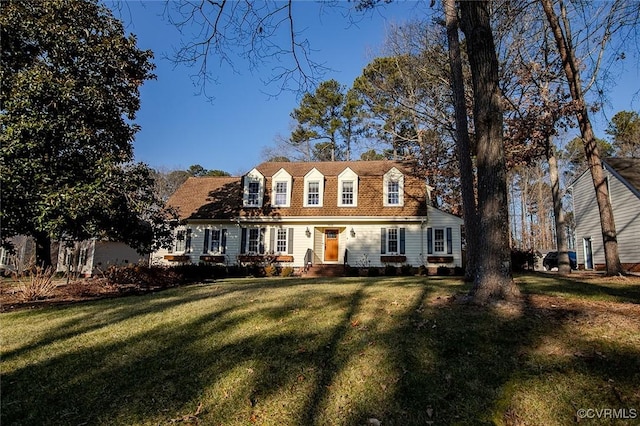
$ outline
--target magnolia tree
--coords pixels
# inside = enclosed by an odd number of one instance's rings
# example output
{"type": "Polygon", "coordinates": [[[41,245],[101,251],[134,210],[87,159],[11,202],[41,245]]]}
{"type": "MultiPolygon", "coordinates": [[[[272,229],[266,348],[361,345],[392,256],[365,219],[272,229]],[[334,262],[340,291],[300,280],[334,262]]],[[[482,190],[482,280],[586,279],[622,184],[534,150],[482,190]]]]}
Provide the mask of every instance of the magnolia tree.
{"type": "Polygon", "coordinates": [[[115,239],[128,243],[143,253],[170,240],[170,230],[162,203],[154,193],[152,172],[146,165],[133,163],[133,140],[138,128],[133,122],[140,105],[139,86],[153,77],[152,52],[138,49],[134,35],[126,37],[121,22],[114,18],[110,11],[93,0],[4,1],[0,10],[0,41],[3,49],[0,57],[1,111],[1,161],[0,166],[2,238],[20,234],[33,237],[36,243],[37,263],[51,265],[50,248],[51,240],[96,238],[115,239]]]}

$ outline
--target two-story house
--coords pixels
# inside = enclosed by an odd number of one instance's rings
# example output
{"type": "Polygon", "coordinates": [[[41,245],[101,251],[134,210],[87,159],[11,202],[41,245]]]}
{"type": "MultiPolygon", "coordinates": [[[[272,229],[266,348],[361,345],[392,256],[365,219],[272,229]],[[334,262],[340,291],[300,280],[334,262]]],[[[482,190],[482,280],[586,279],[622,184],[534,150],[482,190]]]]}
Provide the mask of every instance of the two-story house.
{"type": "MultiPolygon", "coordinates": [[[[611,202],[617,234],[618,248],[621,263],[626,270],[640,272],[640,159],[624,158],[606,158],[602,163],[611,202]]],[[[591,175],[587,169],[571,185],[575,221],[576,249],[578,268],[583,269],[605,269],[604,245],[596,196],[591,175]]]]}
{"type": "Polygon", "coordinates": [[[431,268],[462,266],[461,219],[431,206],[425,181],[414,176],[409,164],[393,161],[353,161],[349,162],[265,162],[241,177],[204,177],[190,178],[173,194],[167,203],[178,211],[180,220],[173,249],[154,252],[152,262],[156,264],[197,263],[204,262],[232,264],[258,261],[267,255],[281,265],[296,268],[330,264],[347,264],[352,266],[425,265],[431,268]]]}

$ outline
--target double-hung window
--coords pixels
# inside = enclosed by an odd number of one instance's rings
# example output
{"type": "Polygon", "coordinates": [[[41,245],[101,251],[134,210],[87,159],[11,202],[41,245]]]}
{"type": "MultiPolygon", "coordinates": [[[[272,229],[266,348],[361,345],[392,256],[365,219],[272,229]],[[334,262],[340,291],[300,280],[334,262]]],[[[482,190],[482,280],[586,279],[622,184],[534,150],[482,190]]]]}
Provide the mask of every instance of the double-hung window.
{"type": "Polygon", "coordinates": [[[342,205],[353,205],[354,203],[354,182],[352,181],[343,181],[342,184],[342,205]]]}
{"type": "Polygon", "coordinates": [[[399,195],[399,181],[395,180],[390,180],[387,184],[387,205],[399,205],[400,196],[399,195]]]}
{"type": "Polygon", "coordinates": [[[385,174],[383,180],[384,181],[383,188],[383,202],[384,206],[395,207],[400,207],[404,205],[404,176],[394,167],[385,174]]]}
{"type": "Polygon", "coordinates": [[[248,187],[248,195],[247,204],[250,206],[258,206],[259,204],[259,192],[260,186],[259,182],[249,182],[248,187]]]}
{"type": "Polygon", "coordinates": [[[381,228],[381,254],[391,254],[389,255],[405,254],[406,236],[406,228],[400,228],[392,227],[390,228],[381,228]]]}
{"type": "Polygon", "coordinates": [[[320,189],[320,185],[318,181],[312,181],[308,182],[308,195],[307,204],[315,206],[320,204],[319,203],[320,189]]]}
{"type": "Polygon", "coordinates": [[[437,228],[427,227],[427,254],[453,254],[453,228],[449,227],[443,228],[437,228]]]}
{"type": "Polygon", "coordinates": [[[287,252],[287,229],[278,228],[276,232],[276,251],[282,253],[287,252]]]}
{"type": "Polygon", "coordinates": [[[388,229],[387,240],[388,246],[387,253],[397,253],[398,251],[398,228],[390,228],[388,229]]]}
{"type": "Polygon", "coordinates": [[[186,253],[191,251],[191,229],[182,230],[178,230],[176,234],[175,249],[176,252],[184,252],[186,253]]]}
{"type": "Polygon", "coordinates": [[[324,182],[325,178],[323,174],[319,172],[315,167],[304,176],[304,190],[303,207],[323,207],[324,187],[324,182]]]}
{"type": "Polygon", "coordinates": [[[205,253],[218,254],[224,254],[226,251],[226,229],[205,229],[204,251],[205,253]]]}
{"type": "Polygon", "coordinates": [[[434,231],[434,242],[433,240],[434,248],[434,252],[437,253],[444,253],[445,251],[445,236],[444,229],[442,228],[434,228],[433,233],[434,231]]]}
{"type": "Polygon", "coordinates": [[[250,253],[257,253],[258,251],[260,239],[260,230],[257,228],[249,228],[248,233],[248,240],[247,251],[250,253]]]}
{"type": "Polygon", "coordinates": [[[269,249],[272,254],[293,254],[293,236],[294,228],[282,228],[272,227],[269,231],[269,249]]]}
{"type": "MultiPolygon", "coordinates": [[[[264,254],[264,238],[265,228],[241,228],[240,254],[250,254],[254,255],[259,254],[264,254]]],[[[222,238],[224,239],[224,233],[222,238]]]]}
{"type": "Polygon", "coordinates": [[[275,187],[275,203],[273,203],[277,206],[283,206],[287,204],[287,182],[276,182],[275,187]]]}
{"type": "Polygon", "coordinates": [[[358,175],[348,167],[338,175],[338,192],[337,203],[339,207],[356,207],[358,204],[358,175]]]}

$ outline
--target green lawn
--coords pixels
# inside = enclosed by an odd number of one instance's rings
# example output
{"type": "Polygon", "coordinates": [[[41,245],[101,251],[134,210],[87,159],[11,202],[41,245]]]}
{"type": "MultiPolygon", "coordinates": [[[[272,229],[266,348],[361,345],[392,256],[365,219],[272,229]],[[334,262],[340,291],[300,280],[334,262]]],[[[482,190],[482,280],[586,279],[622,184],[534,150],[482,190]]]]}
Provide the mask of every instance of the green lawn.
{"type": "MultiPolygon", "coordinates": [[[[464,424],[572,424],[579,409],[635,409],[638,419],[606,421],[623,424],[640,423],[640,280],[627,280],[593,283],[559,279],[549,274],[517,277],[523,291],[523,304],[480,308],[458,304],[450,297],[469,290],[460,280],[431,277],[296,279],[239,279],[183,287],[153,294],[0,314],[1,362],[1,425],[158,425],[171,423],[213,425],[365,425],[371,417],[387,425],[464,424]]],[[[584,420],[588,424],[598,424],[596,420],[584,420]]]]}

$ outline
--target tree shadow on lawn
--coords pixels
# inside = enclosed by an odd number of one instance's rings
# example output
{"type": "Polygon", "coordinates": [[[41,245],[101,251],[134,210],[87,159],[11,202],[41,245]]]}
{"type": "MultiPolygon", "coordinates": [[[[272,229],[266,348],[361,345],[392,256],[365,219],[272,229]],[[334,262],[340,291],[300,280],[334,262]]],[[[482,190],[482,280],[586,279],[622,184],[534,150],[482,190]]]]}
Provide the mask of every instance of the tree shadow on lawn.
{"type": "Polygon", "coordinates": [[[518,280],[518,285],[525,291],[530,293],[549,294],[564,296],[574,296],[580,298],[601,298],[621,303],[631,303],[640,304],[640,277],[631,276],[629,277],[610,277],[608,282],[601,284],[581,278],[580,273],[572,274],[576,276],[564,277],[560,275],[555,275],[551,273],[531,273],[518,280]]]}
{"type": "Polygon", "coordinates": [[[55,329],[49,330],[39,338],[31,336],[29,343],[13,350],[2,352],[2,357],[5,361],[21,356],[31,350],[82,334],[94,331],[142,316],[163,311],[189,303],[229,295],[245,293],[249,294],[261,289],[266,291],[296,285],[294,281],[252,280],[245,282],[241,280],[230,280],[206,284],[187,285],[158,292],[139,295],[133,295],[119,298],[103,299],[78,304],[55,306],[35,310],[19,311],[9,314],[16,318],[33,319],[44,322],[52,321],[65,314],[70,318],[59,322],[55,329]]]}
{"type": "MultiPolygon", "coordinates": [[[[388,425],[493,423],[513,419],[510,396],[514,380],[524,382],[541,374],[538,367],[532,366],[531,353],[541,340],[563,327],[564,323],[585,314],[578,310],[538,307],[525,295],[522,310],[476,308],[435,296],[448,285],[446,281],[420,280],[380,279],[350,280],[333,288],[305,283],[305,289],[283,301],[276,289],[297,286],[298,281],[268,282],[219,290],[215,297],[238,295],[234,302],[210,307],[181,324],[162,323],[121,340],[84,347],[18,369],[2,377],[2,424],[155,424],[196,418],[181,416],[194,413],[199,402],[206,403],[197,418],[204,424],[279,424],[298,425],[329,424],[362,425],[372,416],[388,425]],[[393,287],[392,294],[385,293],[384,286],[393,287]]],[[[612,342],[597,349],[610,363],[593,362],[593,344],[582,340],[580,352],[590,355],[561,364],[549,363],[549,372],[561,372],[562,368],[578,368],[597,383],[607,383],[610,365],[623,370],[614,377],[623,386],[631,386],[638,377],[624,374],[625,365],[640,365],[637,347],[624,348],[612,342]]],[[[194,291],[181,300],[177,292],[163,301],[138,307],[137,315],[163,312],[182,303],[204,303],[209,296],[194,291]]],[[[61,331],[57,339],[45,339],[42,344],[60,345],[71,336],[61,331]]],[[[575,408],[568,405],[562,419],[571,421],[575,408]]],[[[124,313],[112,313],[111,322],[127,319],[124,313]]],[[[97,328],[96,324],[76,331],[88,334],[97,328]]]]}

